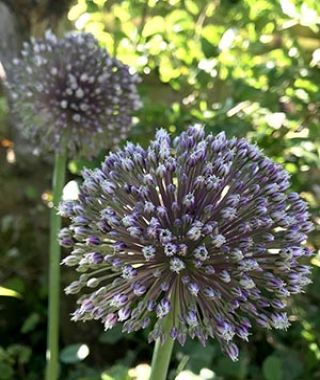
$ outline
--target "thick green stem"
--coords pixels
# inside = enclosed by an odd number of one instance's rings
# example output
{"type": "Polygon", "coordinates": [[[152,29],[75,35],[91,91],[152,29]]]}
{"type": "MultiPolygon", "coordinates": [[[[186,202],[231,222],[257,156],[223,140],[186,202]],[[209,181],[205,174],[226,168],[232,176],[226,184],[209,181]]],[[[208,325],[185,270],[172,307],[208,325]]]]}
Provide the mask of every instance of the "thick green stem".
{"type": "Polygon", "coordinates": [[[57,208],[61,199],[65,179],[66,163],[66,152],[64,151],[56,154],[53,178],[53,206],[50,211],[50,240],[49,263],[49,286],[48,295],[49,299],[48,314],[47,347],[47,357],[46,380],[58,380],[59,360],[59,312],[60,290],[60,247],[58,241],[58,234],[61,228],[61,218],[57,212],[57,208]]]}
{"type": "Polygon", "coordinates": [[[166,380],[170,361],[173,347],[174,343],[173,339],[169,337],[164,344],[161,344],[160,339],[156,341],[152,360],[150,380],[166,380]]]}

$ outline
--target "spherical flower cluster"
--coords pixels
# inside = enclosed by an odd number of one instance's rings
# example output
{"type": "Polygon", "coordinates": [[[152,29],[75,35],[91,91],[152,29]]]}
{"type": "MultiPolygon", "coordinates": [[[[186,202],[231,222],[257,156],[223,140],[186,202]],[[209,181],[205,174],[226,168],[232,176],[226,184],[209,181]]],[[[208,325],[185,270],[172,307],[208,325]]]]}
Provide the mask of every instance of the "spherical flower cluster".
{"type": "Polygon", "coordinates": [[[285,311],[287,297],[302,292],[305,285],[310,283],[310,268],[299,263],[301,257],[310,255],[311,251],[302,245],[312,227],[305,202],[294,192],[287,192],[289,182],[288,173],[261,153],[258,148],[242,139],[227,139],[223,133],[213,136],[196,127],[192,127],[172,141],[166,131],[160,129],[148,149],[128,143],[125,148],[107,156],[100,169],[86,170],[78,201],[62,203],[59,212],[72,220],[70,227],[62,230],[59,237],[61,245],[74,248],[63,261],[67,266],[76,266],[80,277],[65,289],[68,294],[82,293],[78,301],[79,307],[73,315],[73,321],[100,319],[107,330],[119,322],[123,322],[123,331],[130,332],[151,326],[150,341],[158,338],[165,340],[169,335],[183,344],[188,336],[197,337],[204,345],[209,337],[215,338],[230,358],[236,360],[239,352],[234,337],[248,341],[252,321],[265,328],[285,329],[290,325],[285,311]]]}
{"type": "Polygon", "coordinates": [[[45,151],[59,149],[61,144],[66,145],[71,155],[78,154],[85,156],[94,156],[103,148],[107,149],[114,145],[127,136],[132,124],[131,112],[139,108],[140,102],[136,87],[138,76],[130,74],[128,67],[116,59],[110,57],[106,50],[100,48],[97,41],[91,34],[70,32],[63,39],[59,39],[48,30],[43,40],[33,38],[30,43],[25,43],[21,55],[21,59],[15,59],[9,74],[8,87],[13,113],[19,128],[25,137],[32,140],[36,146],[45,151]]]}

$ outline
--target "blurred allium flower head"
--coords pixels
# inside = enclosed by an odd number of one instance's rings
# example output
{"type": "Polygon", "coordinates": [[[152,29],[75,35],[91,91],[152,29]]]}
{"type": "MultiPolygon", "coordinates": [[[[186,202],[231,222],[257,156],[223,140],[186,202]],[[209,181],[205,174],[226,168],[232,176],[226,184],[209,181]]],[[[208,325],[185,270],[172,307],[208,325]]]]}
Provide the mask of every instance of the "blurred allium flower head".
{"type": "Polygon", "coordinates": [[[60,232],[61,245],[74,249],[63,261],[67,266],[76,266],[80,278],[65,289],[68,294],[82,294],[78,301],[79,307],[73,315],[73,321],[100,319],[107,330],[122,321],[124,331],[131,332],[151,325],[150,340],[158,338],[165,340],[169,335],[183,344],[188,336],[197,337],[204,345],[209,337],[216,338],[231,359],[237,360],[239,350],[234,342],[235,336],[248,341],[252,321],[265,328],[285,329],[290,325],[285,311],[286,301],[290,295],[302,292],[305,285],[310,283],[310,268],[299,263],[299,259],[312,253],[303,244],[312,228],[306,204],[297,193],[287,192],[289,184],[288,173],[243,139],[227,139],[223,133],[213,136],[196,127],[191,127],[172,142],[166,130],[159,130],[147,150],[129,143],[125,148],[109,155],[99,169],[83,172],[84,180],[78,201],[62,203],[59,212],[72,220],[72,224],[60,232]]]}
{"type": "Polygon", "coordinates": [[[128,67],[116,59],[110,57],[106,50],[100,48],[98,42],[91,34],[71,32],[66,34],[63,39],[59,39],[48,30],[43,39],[32,39],[29,43],[25,43],[21,54],[21,59],[15,59],[9,76],[8,87],[13,113],[17,120],[17,124],[24,136],[33,140],[36,146],[45,151],[59,149],[63,140],[66,139],[71,156],[78,152],[86,157],[96,155],[101,148],[110,148],[127,136],[132,124],[131,112],[139,108],[140,102],[136,87],[138,76],[130,74],[128,67]]]}

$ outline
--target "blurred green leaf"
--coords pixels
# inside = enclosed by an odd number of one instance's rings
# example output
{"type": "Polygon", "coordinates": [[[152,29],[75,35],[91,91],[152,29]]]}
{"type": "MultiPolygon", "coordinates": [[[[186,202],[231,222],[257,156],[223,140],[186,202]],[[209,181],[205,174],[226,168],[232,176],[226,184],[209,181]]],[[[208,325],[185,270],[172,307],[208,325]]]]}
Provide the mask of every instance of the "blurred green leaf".
{"type": "Polygon", "coordinates": [[[9,346],[7,350],[8,355],[9,355],[15,359],[21,366],[21,364],[25,364],[29,361],[32,354],[32,351],[30,347],[24,345],[18,344],[14,344],[10,346],[9,346]]]}
{"type": "Polygon", "coordinates": [[[101,377],[101,380],[130,380],[131,378],[128,374],[128,368],[121,365],[115,365],[109,370],[103,373],[101,377]]]}
{"type": "Polygon", "coordinates": [[[292,350],[287,350],[281,354],[282,359],[283,363],[283,376],[284,380],[291,380],[300,379],[300,376],[303,374],[304,370],[304,365],[301,360],[301,356],[296,352],[292,350]]]}
{"type": "Polygon", "coordinates": [[[232,378],[241,380],[247,378],[248,370],[248,364],[249,360],[245,352],[240,352],[239,360],[236,362],[232,362],[229,358],[225,357],[219,358],[217,365],[215,367],[217,373],[227,377],[227,378],[231,377],[232,378]]]}
{"type": "Polygon", "coordinates": [[[76,363],[81,361],[85,359],[89,354],[89,348],[86,344],[82,344],[81,343],[77,344],[73,344],[63,348],[60,354],[60,359],[63,363],[70,364],[76,363]]]}
{"type": "Polygon", "coordinates": [[[0,362],[0,380],[12,380],[14,376],[14,371],[12,367],[8,364],[3,362],[0,362]]]}
{"type": "Polygon", "coordinates": [[[166,29],[166,23],[164,18],[160,16],[156,16],[149,19],[144,26],[143,31],[143,35],[144,37],[148,37],[160,33],[158,34],[162,34],[166,29]]]}
{"type": "Polygon", "coordinates": [[[112,329],[101,334],[99,338],[99,341],[103,343],[114,344],[118,342],[119,340],[123,338],[122,327],[122,326],[118,324],[112,329]]]}
{"type": "Polygon", "coordinates": [[[214,355],[216,352],[216,347],[212,345],[208,345],[204,347],[197,341],[189,339],[186,343],[184,347],[178,349],[184,354],[188,356],[189,360],[188,365],[193,372],[199,373],[202,368],[210,368],[214,355]]]}
{"type": "Polygon", "coordinates": [[[277,357],[271,355],[266,358],[263,363],[263,371],[264,379],[267,380],[282,380],[283,378],[283,365],[281,360],[277,357]]]}
{"type": "Polygon", "coordinates": [[[22,324],[21,332],[25,334],[25,333],[29,333],[31,331],[36,327],[40,320],[40,317],[38,313],[33,313],[29,315],[29,316],[25,321],[23,325],[22,324]]]}

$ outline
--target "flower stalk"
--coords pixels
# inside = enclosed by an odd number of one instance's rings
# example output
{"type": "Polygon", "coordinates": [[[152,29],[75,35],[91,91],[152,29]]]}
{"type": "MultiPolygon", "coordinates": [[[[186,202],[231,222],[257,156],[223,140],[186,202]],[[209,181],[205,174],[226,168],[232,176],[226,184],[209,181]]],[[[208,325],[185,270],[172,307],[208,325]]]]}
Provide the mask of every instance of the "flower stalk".
{"type": "Polygon", "coordinates": [[[164,344],[162,345],[159,337],[157,341],[156,341],[153,355],[152,362],[150,380],[164,380],[167,378],[167,374],[170,362],[174,341],[172,338],[168,338],[164,344]]]}
{"type": "MultiPolygon", "coordinates": [[[[153,355],[152,359],[151,368],[150,380],[166,380],[171,357],[174,344],[174,340],[169,336],[164,343],[161,342],[161,338],[158,338],[155,344],[153,355]]],[[[168,325],[163,328],[169,331],[173,321],[169,318],[167,318],[164,324],[168,325]]]]}
{"type": "Polygon", "coordinates": [[[48,296],[49,300],[48,311],[48,322],[47,345],[47,357],[46,380],[56,380],[58,376],[59,334],[59,310],[60,288],[60,261],[61,251],[58,240],[58,234],[61,228],[61,217],[57,212],[57,208],[61,199],[65,179],[66,163],[66,150],[64,149],[56,153],[53,180],[53,205],[50,212],[50,240],[49,263],[49,285],[48,296]]]}

